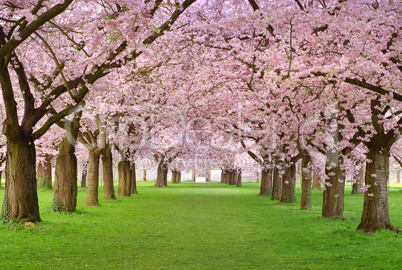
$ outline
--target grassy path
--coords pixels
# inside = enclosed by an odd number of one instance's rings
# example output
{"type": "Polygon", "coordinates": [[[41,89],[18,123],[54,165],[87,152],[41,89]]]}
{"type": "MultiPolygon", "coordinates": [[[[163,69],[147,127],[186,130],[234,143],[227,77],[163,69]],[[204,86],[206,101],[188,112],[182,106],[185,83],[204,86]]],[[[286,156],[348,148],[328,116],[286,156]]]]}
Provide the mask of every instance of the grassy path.
{"type": "MultiPolygon", "coordinates": [[[[284,205],[256,195],[259,187],[257,183],[247,183],[241,188],[232,187],[217,183],[184,183],[172,185],[167,188],[153,188],[153,182],[140,182],[138,187],[140,194],[126,198],[119,197],[117,201],[100,200],[101,206],[85,208],[85,190],[79,191],[78,212],[73,214],[52,212],[50,206],[52,198],[52,191],[39,191],[40,207],[43,221],[33,229],[25,229],[18,224],[10,225],[0,225],[0,269],[209,269],[400,269],[402,262],[402,236],[386,231],[370,235],[356,231],[362,207],[362,196],[345,195],[345,215],[348,221],[324,219],[320,218],[322,191],[313,191],[313,210],[300,212],[298,203],[284,205]]],[[[390,211],[392,224],[402,229],[402,190],[390,190],[390,211]]],[[[4,185],[0,190],[0,197],[4,197],[4,185]]]]}

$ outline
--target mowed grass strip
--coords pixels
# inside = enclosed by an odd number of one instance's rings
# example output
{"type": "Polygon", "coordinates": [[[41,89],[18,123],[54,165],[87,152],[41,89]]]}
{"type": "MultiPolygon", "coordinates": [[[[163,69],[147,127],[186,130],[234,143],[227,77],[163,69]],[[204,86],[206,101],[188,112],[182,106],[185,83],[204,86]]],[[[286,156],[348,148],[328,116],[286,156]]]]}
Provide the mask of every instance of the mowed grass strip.
{"type": "MultiPolygon", "coordinates": [[[[0,269],[347,269],[400,269],[402,262],[402,235],[386,231],[370,234],[355,230],[360,219],[363,199],[362,195],[349,195],[351,188],[346,188],[345,205],[345,220],[321,218],[322,191],[313,191],[313,206],[311,211],[299,211],[299,203],[281,204],[266,197],[258,196],[259,183],[246,183],[240,188],[217,183],[190,183],[170,184],[168,188],[153,188],[154,182],[138,182],[139,194],[128,197],[119,197],[116,201],[104,200],[100,189],[100,206],[85,207],[86,189],[78,191],[78,209],[76,213],[58,213],[51,211],[52,190],[39,191],[39,196],[42,221],[32,229],[23,228],[19,223],[0,225],[0,269]]],[[[402,229],[402,190],[390,188],[389,199],[391,222],[402,229]]],[[[4,184],[0,189],[0,197],[4,197],[4,184]]],[[[300,188],[297,195],[300,201],[300,188]]]]}

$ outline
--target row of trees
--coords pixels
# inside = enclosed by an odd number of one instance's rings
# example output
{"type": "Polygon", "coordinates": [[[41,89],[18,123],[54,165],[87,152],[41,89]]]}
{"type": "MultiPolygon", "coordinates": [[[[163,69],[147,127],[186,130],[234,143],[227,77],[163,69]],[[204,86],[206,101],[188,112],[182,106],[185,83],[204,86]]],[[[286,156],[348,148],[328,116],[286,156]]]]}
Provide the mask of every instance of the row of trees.
{"type": "MultiPolygon", "coordinates": [[[[309,209],[312,170],[320,178],[324,187],[323,216],[342,216],[344,187],[347,173],[358,180],[360,171],[365,170],[364,205],[361,222],[358,228],[370,232],[385,228],[398,231],[390,222],[388,214],[387,185],[391,152],[398,158],[398,140],[402,127],[401,100],[401,53],[402,5],[396,0],[369,0],[364,3],[340,0],[288,0],[259,2],[254,0],[176,1],[147,0],[57,1],[4,1],[0,2],[0,80],[2,91],[3,133],[7,141],[6,194],[2,210],[4,220],[40,221],[36,187],[36,157],[46,162],[52,155],[56,157],[55,199],[65,210],[74,211],[76,191],[76,146],[79,141],[87,150],[88,170],[88,186],[87,205],[97,205],[99,161],[102,156],[105,175],[110,183],[112,147],[120,154],[119,173],[125,176],[121,183],[131,183],[133,163],[152,160],[158,164],[157,186],[166,186],[167,167],[175,170],[195,168],[202,159],[221,167],[230,180],[234,171],[244,170],[245,153],[262,169],[263,184],[273,177],[272,190],[275,198],[281,186],[281,202],[294,201],[296,162],[302,165],[302,209],[309,209]]],[[[105,198],[115,198],[110,185],[105,188],[105,198]]]]}

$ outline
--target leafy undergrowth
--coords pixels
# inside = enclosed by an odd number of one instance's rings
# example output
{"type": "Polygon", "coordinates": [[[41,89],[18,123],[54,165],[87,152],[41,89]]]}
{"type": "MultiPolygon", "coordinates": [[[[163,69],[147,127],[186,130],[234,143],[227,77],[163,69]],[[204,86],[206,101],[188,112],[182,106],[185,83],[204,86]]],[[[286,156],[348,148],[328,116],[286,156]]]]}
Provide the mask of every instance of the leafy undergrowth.
{"type": "MultiPolygon", "coordinates": [[[[115,201],[104,200],[100,191],[100,206],[85,207],[86,189],[78,191],[78,211],[74,213],[56,213],[51,210],[52,190],[39,191],[39,196],[42,222],[30,226],[17,222],[0,225],[0,269],[276,269],[399,269],[402,264],[402,235],[386,231],[370,234],[355,230],[360,219],[363,199],[362,195],[349,195],[351,188],[346,189],[345,208],[346,220],[321,218],[322,191],[313,191],[313,206],[311,211],[299,211],[299,203],[280,204],[267,197],[258,196],[259,183],[245,183],[243,187],[238,188],[218,183],[190,183],[170,184],[168,188],[154,188],[152,182],[139,182],[138,186],[139,194],[128,197],[120,197],[115,201]]],[[[390,188],[389,201],[391,221],[396,226],[402,229],[402,190],[390,188]]],[[[0,197],[4,197],[4,185],[0,190],[0,197]]]]}

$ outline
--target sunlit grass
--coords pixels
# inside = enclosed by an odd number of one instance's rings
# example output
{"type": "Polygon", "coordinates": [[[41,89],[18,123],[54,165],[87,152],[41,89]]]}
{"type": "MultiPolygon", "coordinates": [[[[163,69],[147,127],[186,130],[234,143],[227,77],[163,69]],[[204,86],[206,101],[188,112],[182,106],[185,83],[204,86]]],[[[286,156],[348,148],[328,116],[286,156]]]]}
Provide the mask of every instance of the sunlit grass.
{"type": "MultiPolygon", "coordinates": [[[[105,201],[100,190],[100,207],[84,207],[86,189],[79,190],[77,213],[56,213],[51,211],[52,190],[39,191],[40,208],[43,221],[33,229],[23,228],[20,224],[0,225],[0,269],[347,269],[400,269],[401,264],[402,236],[385,230],[371,235],[355,230],[359,222],[362,208],[363,195],[350,195],[350,187],[346,189],[345,204],[345,220],[320,218],[323,191],[313,191],[313,206],[311,211],[299,211],[299,203],[281,204],[266,197],[257,196],[259,183],[245,183],[243,187],[238,188],[218,183],[192,183],[170,184],[168,188],[153,188],[154,182],[139,182],[138,186],[139,194],[131,197],[119,197],[117,201],[105,201]]],[[[389,201],[391,221],[396,226],[402,229],[402,191],[390,188],[389,201]]],[[[0,197],[4,197],[4,184],[0,189],[0,197]]]]}

